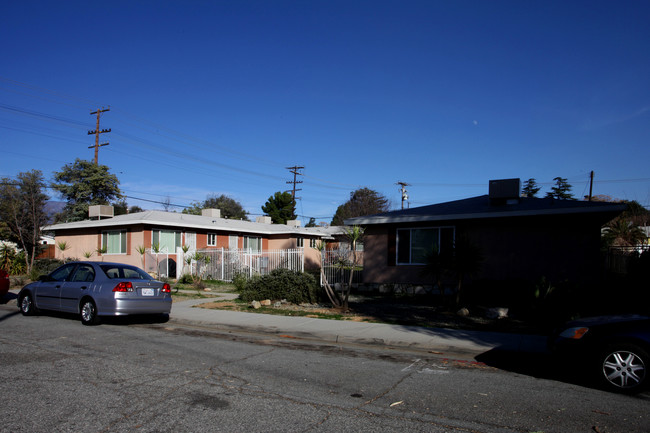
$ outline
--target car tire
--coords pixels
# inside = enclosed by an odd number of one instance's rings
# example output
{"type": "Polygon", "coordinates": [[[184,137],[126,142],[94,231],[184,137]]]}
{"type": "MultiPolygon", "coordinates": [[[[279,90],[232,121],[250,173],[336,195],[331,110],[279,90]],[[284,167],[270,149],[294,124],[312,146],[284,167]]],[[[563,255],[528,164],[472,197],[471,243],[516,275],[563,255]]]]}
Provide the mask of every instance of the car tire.
{"type": "Polygon", "coordinates": [[[648,369],[650,366],[650,356],[647,351],[635,344],[611,344],[599,356],[598,371],[602,385],[608,390],[623,393],[636,393],[641,391],[647,387],[648,383],[648,369]]]}
{"type": "Polygon", "coordinates": [[[31,293],[26,293],[20,297],[18,301],[18,305],[23,316],[31,316],[37,314],[39,310],[35,306],[33,298],[31,293]]]}
{"type": "Polygon", "coordinates": [[[82,300],[80,309],[81,315],[81,320],[83,325],[91,326],[99,324],[99,317],[97,313],[97,309],[95,304],[91,299],[82,300]]]}

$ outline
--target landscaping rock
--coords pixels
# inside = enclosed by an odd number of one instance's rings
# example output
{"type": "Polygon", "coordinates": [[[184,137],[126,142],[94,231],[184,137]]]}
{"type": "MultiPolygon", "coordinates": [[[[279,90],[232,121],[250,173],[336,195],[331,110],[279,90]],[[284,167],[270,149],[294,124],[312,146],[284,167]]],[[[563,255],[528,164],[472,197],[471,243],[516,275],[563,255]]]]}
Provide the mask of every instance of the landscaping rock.
{"type": "Polygon", "coordinates": [[[251,307],[255,309],[260,309],[261,307],[261,303],[258,301],[252,301],[251,303],[251,307]]]}
{"type": "Polygon", "coordinates": [[[507,318],[509,309],[507,308],[489,308],[486,312],[485,314],[486,318],[491,319],[500,319],[507,318]]]}
{"type": "Polygon", "coordinates": [[[267,299],[265,300],[263,300],[259,303],[263,306],[270,306],[271,304],[271,300],[267,299]]]}
{"type": "Polygon", "coordinates": [[[282,303],[278,301],[279,302],[275,302],[274,305],[275,308],[278,308],[282,306],[282,303]]]}
{"type": "Polygon", "coordinates": [[[462,317],[466,317],[470,315],[470,313],[468,309],[463,307],[459,311],[458,309],[457,315],[462,317]]]}

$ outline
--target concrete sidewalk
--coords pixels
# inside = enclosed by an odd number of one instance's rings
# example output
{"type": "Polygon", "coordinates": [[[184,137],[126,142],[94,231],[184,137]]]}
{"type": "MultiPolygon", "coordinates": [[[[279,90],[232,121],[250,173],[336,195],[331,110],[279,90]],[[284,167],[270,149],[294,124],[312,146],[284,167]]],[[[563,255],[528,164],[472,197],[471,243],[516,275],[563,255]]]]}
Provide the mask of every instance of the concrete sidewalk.
{"type": "Polygon", "coordinates": [[[496,349],[506,351],[541,353],[546,351],[546,337],[542,336],[503,333],[456,330],[346,321],[240,312],[200,308],[196,305],[215,299],[202,299],[177,302],[173,304],[169,323],[196,325],[223,330],[241,330],[322,341],[328,343],[344,343],[403,348],[434,352],[460,354],[474,356],[496,349]]]}
{"type": "MultiPolygon", "coordinates": [[[[334,344],[339,343],[411,349],[421,351],[460,355],[471,357],[493,350],[534,353],[542,353],[546,351],[546,337],[542,336],[492,332],[485,332],[359,322],[301,317],[295,317],[200,308],[198,305],[205,302],[213,302],[216,298],[204,298],[173,303],[170,319],[171,324],[199,326],[228,331],[244,331],[290,337],[334,344]]],[[[2,308],[17,307],[15,297],[19,290],[11,290],[12,299],[6,301],[2,308]]],[[[226,293],[213,293],[220,300],[237,298],[238,294],[226,293]]]]}

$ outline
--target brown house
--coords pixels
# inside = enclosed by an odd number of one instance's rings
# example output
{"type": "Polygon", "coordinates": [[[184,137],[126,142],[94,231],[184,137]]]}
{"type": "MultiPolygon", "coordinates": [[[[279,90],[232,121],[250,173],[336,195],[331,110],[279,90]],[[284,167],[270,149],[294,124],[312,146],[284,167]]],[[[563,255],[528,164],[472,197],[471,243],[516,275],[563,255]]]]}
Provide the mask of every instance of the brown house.
{"type": "Polygon", "coordinates": [[[603,261],[600,252],[601,226],[626,209],[626,204],[520,197],[520,179],[490,181],[490,194],[456,201],[356,218],[346,219],[346,225],[361,225],[365,227],[364,246],[365,250],[363,277],[365,283],[431,284],[432,278],[422,273],[427,255],[436,248],[442,253],[454,248],[455,241],[461,237],[477,248],[482,259],[480,269],[474,278],[493,280],[537,280],[542,277],[555,281],[591,282],[601,277],[603,261]]]}

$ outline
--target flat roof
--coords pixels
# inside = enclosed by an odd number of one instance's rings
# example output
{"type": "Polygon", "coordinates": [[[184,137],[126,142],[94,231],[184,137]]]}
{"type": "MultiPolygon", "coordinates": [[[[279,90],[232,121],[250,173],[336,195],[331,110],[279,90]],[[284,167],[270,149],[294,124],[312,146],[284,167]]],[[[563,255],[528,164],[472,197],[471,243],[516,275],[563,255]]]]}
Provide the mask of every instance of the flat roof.
{"type": "Polygon", "coordinates": [[[494,218],[503,218],[557,215],[611,213],[612,217],[628,208],[626,203],[594,202],[571,200],[560,200],[549,198],[532,198],[522,197],[506,201],[497,202],[490,200],[488,194],[476,197],[407,209],[387,212],[373,215],[345,219],[345,225],[363,225],[397,223],[479,219],[494,218]]]}

